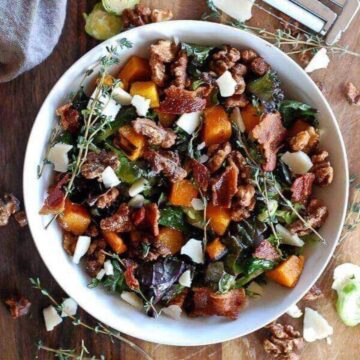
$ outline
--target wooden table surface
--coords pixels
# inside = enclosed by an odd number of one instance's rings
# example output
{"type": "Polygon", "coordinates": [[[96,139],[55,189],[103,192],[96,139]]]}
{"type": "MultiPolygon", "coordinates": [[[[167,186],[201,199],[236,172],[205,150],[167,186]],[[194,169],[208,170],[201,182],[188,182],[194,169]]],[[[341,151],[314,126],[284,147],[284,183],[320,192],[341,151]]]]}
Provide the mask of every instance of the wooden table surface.
{"type": "MultiPolygon", "coordinates": [[[[128,347],[117,342],[113,343],[105,336],[93,334],[79,327],[73,327],[68,319],[51,333],[46,333],[41,310],[50,303],[30,286],[28,277],[39,277],[47,288],[58,298],[65,295],[45,267],[35,247],[28,229],[18,227],[14,220],[10,225],[0,229],[0,301],[15,293],[21,293],[28,297],[33,303],[30,316],[16,320],[12,320],[5,306],[0,303],[0,360],[21,360],[32,359],[37,355],[36,344],[38,340],[52,347],[72,348],[78,346],[83,339],[91,353],[99,356],[103,354],[108,359],[139,359],[139,355],[128,347]]],[[[66,69],[98,42],[85,35],[82,13],[90,10],[93,3],[82,0],[69,0],[66,22],[58,45],[49,58],[40,65],[16,79],[0,86],[0,194],[11,191],[22,199],[22,168],[27,139],[37,112],[49,91],[66,69]]],[[[318,283],[325,293],[325,298],[311,305],[320,310],[334,328],[333,344],[329,346],[323,341],[307,344],[301,359],[359,359],[360,335],[360,327],[348,328],[342,325],[334,309],[334,295],[330,289],[332,270],[336,264],[349,261],[359,264],[360,245],[358,241],[359,231],[354,233],[338,247],[335,257],[318,283]]],[[[360,175],[359,149],[360,131],[360,108],[348,105],[342,93],[342,84],[349,80],[360,86],[360,59],[348,56],[333,58],[328,69],[317,71],[313,76],[314,80],[321,82],[322,88],[336,115],[347,146],[351,174],[360,175]]],[[[218,345],[189,348],[164,346],[131,339],[141,346],[156,360],[196,360],[200,359],[221,360],[233,360],[268,359],[261,346],[262,333],[258,332],[248,336],[218,345]]],[[[199,19],[206,8],[205,0],[150,0],[144,2],[154,7],[170,8],[178,19],[199,19]]],[[[360,53],[360,15],[359,15],[341,41],[360,53]]],[[[268,16],[256,10],[252,23],[262,26],[276,23],[268,16]]],[[[95,326],[96,321],[80,309],[81,318],[95,326]]],[[[53,359],[52,355],[40,352],[38,359],[53,359]]],[[[292,321],[301,329],[301,321],[294,321],[285,315],[282,321],[292,321]]]]}

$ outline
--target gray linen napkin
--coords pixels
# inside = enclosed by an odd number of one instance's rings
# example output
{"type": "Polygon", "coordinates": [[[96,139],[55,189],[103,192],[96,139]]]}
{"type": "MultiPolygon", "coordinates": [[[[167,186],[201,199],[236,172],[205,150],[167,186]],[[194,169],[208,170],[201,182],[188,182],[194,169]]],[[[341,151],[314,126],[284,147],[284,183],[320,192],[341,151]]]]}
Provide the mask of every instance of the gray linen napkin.
{"type": "Polygon", "coordinates": [[[0,0],[0,82],[6,82],[11,80],[17,76],[42,62],[47,57],[48,57],[57,43],[63,27],[66,11],[66,0],[0,0]]]}

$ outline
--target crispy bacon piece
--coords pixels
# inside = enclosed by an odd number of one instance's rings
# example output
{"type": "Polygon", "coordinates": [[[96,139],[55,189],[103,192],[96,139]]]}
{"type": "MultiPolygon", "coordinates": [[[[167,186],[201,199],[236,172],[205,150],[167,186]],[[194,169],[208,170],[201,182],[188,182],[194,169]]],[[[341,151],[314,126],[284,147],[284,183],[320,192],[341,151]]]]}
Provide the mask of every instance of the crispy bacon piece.
{"type": "Polygon", "coordinates": [[[29,311],[31,306],[31,302],[26,298],[22,296],[20,297],[12,297],[6,300],[5,299],[5,303],[8,307],[11,315],[14,319],[20,318],[19,317],[27,315],[29,311]]]}
{"type": "Polygon", "coordinates": [[[133,290],[137,290],[141,287],[140,286],[138,279],[135,276],[135,271],[138,266],[137,263],[131,260],[126,259],[125,262],[126,269],[124,273],[125,281],[128,287],[133,290]]]}
{"type": "Polygon", "coordinates": [[[207,288],[193,288],[191,303],[192,307],[188,315],[193,317],[204,316],[211,316],[215,315],[220,316],[225,316],[235,320],[239,315],[240,311],[243,309],[247,302],[245,291],[244,289],[234,289],[224,294],[219,294],[207,288]]]}
{"type": "Polygon", "coordinates": [[[165,91],[166,98],[160,103],[159,112],[173,114],[179,114],[195,112],[204,110],[206,106],[206,99],[198,97],[196,92],[182,89],[172,86],[165,91]]]}
{"type": "Polygon", "coordinates": [[[100,227],[103,231],[120,232],[128,232],[132,230],[132,224],[130,218],[130,211],[128,206],[125,202],[119,206],[119,208],[115,214],[109,217],[105,218],[100,221],[100,227]]]}
{"type": "Polygon", "coordinates": [[[266,260],[275,261],[279,259],[280,258],[280,254],[276,251],[275,247],[267,240],[262,240],[256,247],[254,252],[252,255],[257,258],[266,260]]]}
{"type": "Polygon", "coordinates": [[[54,214],[58,214],[64,211],[65,207],[65,192],[62,187],[69,181],[71,175],[67,174],[56,183],[48,189],[48,195],[44,203],[44,204],[40,210],[39,214],[43,215],[54,214]]]}
{"type": "Polygon", "coordinates": [[[143,118],[138,118],[134,121],[132,121],[132,125],[135,131],[140,134],[144,135],[148,140],[149,144],[154,145],[158,145],[164,148],[169,148],[175,144],[176,138],[176,134],[173,130],[164,128],[158,125],[153,121],[149,119],[143,118]]]}
{"type": "Polygon", "coordinates": [[[139,229],[144,230],[150,231],[153,236],[159,236],[159,229],[158,222],[160,217],[160,213],[157,204],[153,203],[147,205],[135,211],[132,217],[134,225],[139,229]]]}
{"type": "Polygon", "coordinates": [[[203,192],[206,192],[208,188],[210,180],[210,173],[207,167],[196,160],[192,159],[191,163],[192,167],[193,175],[194,180],[199,189],[203,192]]]}
{"type": "Polygon", "coordinates": [[[293,202],[297,202],[302,204],[306,204],[310,195],[311,195],[312,191],[312,186],[315,179],[315,175],[312,173],[308,173],[298,177],[293,183],[291,187],[292,197],[293,198],[291,198],[293,202]]]}
{"type": "Polygon", "coordinates": [[[212,201],[213,205],[217,206],[221,206],[226,208],[230,208],[232,199],[238,190],[237,184],[238,180],[239,170],[234,164],[230,164],[225,170],[212,184],[212,201]]]}
{"type": "Polygon", "coordinates": [[[56,109],[56,114],[61,117],[60,118],[60,124],[63,130],[67,131],[71,133],[75,133],[79,130],[81,126],[80,119],[80,115],[78,111],[74,108],[73,109],[72,103],[68,103],[56,109]]]}
{"type": "Polygon", "coordinates": [[[154,172],[158,173],[163,172],[164,176],[165,176],[172,182],[176,182],[184,179],[187,175],[187,171],[180,166],[179,165],[180,161],[176,153],[168,151],[157,152],[151,149],[146,149],[143,154],[143,158],[148,161],[151,165],[154,172]]]}
{"type": "Polygon", "coordinates": [[[264,171],[273,171],[276,167],[276,155],[279,149],[287,134],[287,130],[282,126],[281,116],[279,112],[273,113],[268,113],[264,115],[260,123],[253,129],[251,133],[253,138],[259,142],[262,147],[264,154],[266,162],[262,166],[264,171]]]}

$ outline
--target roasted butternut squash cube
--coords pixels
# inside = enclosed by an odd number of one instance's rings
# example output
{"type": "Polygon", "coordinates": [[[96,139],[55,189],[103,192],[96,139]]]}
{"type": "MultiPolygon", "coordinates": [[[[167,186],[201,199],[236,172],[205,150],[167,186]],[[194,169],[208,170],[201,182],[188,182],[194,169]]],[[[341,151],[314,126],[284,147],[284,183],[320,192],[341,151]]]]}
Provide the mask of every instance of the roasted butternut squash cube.
{"type": "Polygon", "coordinates": [[[84,234],[90,224],[91,220],[90,214],[87,209],[83,206],[79,204],[73,203],[68,199],[66,199],[65,204],[65,208],[63,212],[59,215],[58,220],[59,224],[63,229],[76,235],[80,235],[84,234]]]}
{"type": "Polygon", "coordinates": [[[224,208],[219,206],[215,206],[211,204],[208,204],[206,210],[206,216],[209,221],[210,219],[210,225],[214,232],[220,236],[224,234],[231,220],[231,215],[229,209],[224,208]]]}
{"type": "Polygon", "coordinates": [[[130,160],[134,160],[138,159],[141,155],[145,144],[145,139],[143,135],[136,133],[136,132],[131,125],[125,125],[119,129],[119,142],[116,143],[116,145],[120,146],[130,160]]]}
{"type": "Polygon", "coordinates": [[[128,90],[131,83],[137,81],[145,81],[151,79],[151,71],[148,60],[137,56],[132,56],[120,71],[118,76],[124,85],[124,90],[128,90]]]}
{"type": "Polygon", "coordinates": [[[245,127],[246,132],[249,132],[253,130],[260,122],[260,113],[259,115],[257,108],[250,104],[249,103],[246,107],[241,110],[241,114],[245,127]]]}
{"type": "Polygon", "coordinates": [[[106,233],[104,230],[103,235],[104,239],[107,243],[112,249],[116,254],[121,254],[127,251],[127,247],[123,240],[119,235],[114,232],[107,231],[106,233]]]}
{"type": "Polygon", "coordinates": [[[232,132],[232,128],[231,123],[227,114],[223,107],[219,105],[209,108],[204,111],[204,121],[202,130],[202,134],[203,140],[207,146],[215,144],[219,144],[228,141],[231,136],[232,132]]]}
{"type": "Polygon", "coordinates": [[[206,252],[208,256],[212,261],[216,261],[223,257],[227,252],[227,248],[220,240],[220,238],[216,238],[210,243],[206,246],[206,252]]]}
{"type": "Polygon", "coordinates": [[[190,180],[185,179],[172,184],[172,185],[169,198],[169,202],[173,205],[177,206],[181,206],[190,207],[191,205],[191,201],[198,196],[198,191],[197,189],[190,180]]]}
{"type": "Polygon", "coordinates": [[[147,99],[151,100],[150,106],[153,108],[159,107],[160,102],[159,101],[159,97],[157,88],[155,83],[151,81],[146,81],[148,82],[136,82],[132,83],[130,90],[130,94],[133,96],[135,95],[139,95],[147,99]]]}
{"type": "Polygon", "coordinates": [[[174,114],[170,114],[161,112],[157,110],[155,110],[158,116],[160,124],[164,127],[171,127],[176,119],[177,116],[174,114]]]}
{"type": "Polygon", "coordinates": [[[303,270],[304,262],[304,256],[299,256],[293,255],[281,263],[274,269],[266,272],[267,277],[285,287],[293,288],[296,284],[303,270]]]}
{"type": "Polygon", "coordinates": [[[177,254],[185,243],[185,238],[183,234],[178,230],[170,228],[164,227],[163,227],[159,229],[158,241],[170,250],[171,254],[173,255],[177,254]]]}

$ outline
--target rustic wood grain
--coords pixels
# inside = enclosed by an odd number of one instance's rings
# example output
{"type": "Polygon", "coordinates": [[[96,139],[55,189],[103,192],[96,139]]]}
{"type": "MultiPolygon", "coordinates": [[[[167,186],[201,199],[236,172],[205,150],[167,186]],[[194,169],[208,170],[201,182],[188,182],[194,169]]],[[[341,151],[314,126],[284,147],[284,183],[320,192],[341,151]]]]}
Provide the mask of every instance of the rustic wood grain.
{"type": "MultiPolygon", "coordinates": [[[[20,229],[13,220],[10,225],[0,229],[0,360],[22,360],[33,359],[36,355],[36,342],[40,340],[53,347],[71,348],[77,346],[83,338],[91,354],[104,355],[108,359],[119,359],[130,360],[139,359],[139,355],[127,347],[118,343],[113,343],[106,337],[92,334],[79,327],[73,327],[68,320],[49,334],[45,331],[41,311],[49,302],[30,287],[28,277],[40,277],[46,287],[57,297],[65,296],[45,267],[36,250],[28,229],[20,229]],[[30,298],[33,304],[30,316],[16,320],[12,320],[1,300],[14,293],[21,293],[30,298]]],[[[68,16],[58,45],[50,57],[39,66],[9,83],[0,85],[0,194],[4,192],[14,192],[17,196],[22,197],[22,166],[27,139],[34,119],[44,99],[57,80],[72,63],[98,43],[85,34],[82,13],[91,9],[93,2],[82,0],[68,0],[68,16]]],[[[325,341],[307,344],[302,359],[359,359],[358,350],[360,344],[360,327],[347,328],[339,321],[334,309],[334,296],[330,289],[332,272],[335,265],[345,261],[359,262],[358,257],[360,246],[357,240],[360,232],[356,232],[339,246],[333,260],[318,283],[325,292],[325,297],[311,306],[320,310],[334,327],[335,333],[331,347],[325,341]]],[[[358,160],[360,133],[360,108],[350,107],[345,100],[342,91],[343,82],[350,80],[360,86],[360,76],[359,69],[360,59],[344,56],[333,59],[328,69],[316,72],[313,77],[321,85],[338,119],[347,147],[351,174],[360,174],[360,164],[358,160]]],[[[132,339],[157,360],[196,360],[200,359],[219,360],[240,360],[267,359],[261,347],[261,333],[257,332],[248,336],[218,345],[191,348],[163,346],[132,339]]],[[[178,19],[198,19],[206,8],[204,0],[149,0],[143,2],[155,7],[171,8],[178,19]]],[[[360,53],[360,17],[358,17],[341,41],[350,47],[360,53]]],[[[259,25],[276,23],[268,16],[257,11],[252,23],[259,25]]],[[[93,325],[97,322],[80,309],[81,318],[93,325]]],[[[295,321],[285,316],[282,320],[291,322],[300,327],[302,321],[295,321]]],[[[50,354],[40,353],[38,359],[53,359],[50,354]]]]}

